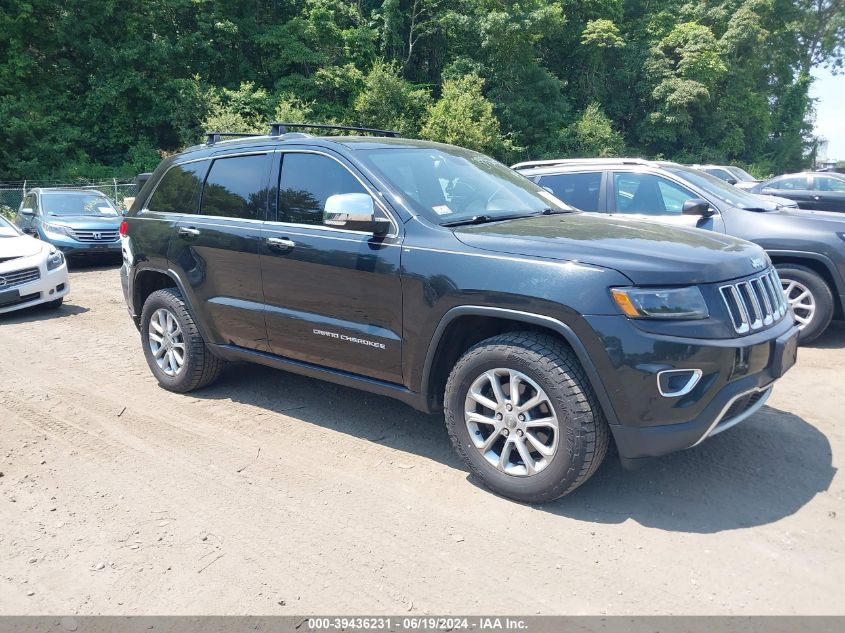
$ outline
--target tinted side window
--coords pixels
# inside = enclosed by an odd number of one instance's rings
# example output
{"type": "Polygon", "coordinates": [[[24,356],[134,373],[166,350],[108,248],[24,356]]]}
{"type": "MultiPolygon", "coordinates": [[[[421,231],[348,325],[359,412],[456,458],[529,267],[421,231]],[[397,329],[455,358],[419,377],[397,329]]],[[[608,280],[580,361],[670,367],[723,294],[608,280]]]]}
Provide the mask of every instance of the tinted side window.
{"type": "Polygon", "coordinates": [[[615,173],[614,178],[616,212],[647,215],[681,215],[684,201],[697,197],[693,192],[667,179],[655,175],[642,173],[615,173]]]}
{"type": "Polygon", "coordinates": [[[557,198],[578,209],[585,211],[598,211],[602,176],[601,172],[592,172],[588,173],[576,173],[541,176],[538,182],[540,186],[550,189],[557,198]]]}
{"type": "Polygon", "coordinates": [[[827,176],[816,176],[814,179],[814,189],[822,191],[841,192],[845,192],[845,179],[843,179],[827,176]]]}
{"type": "Polygon", "coordinates": [[[322,225],[325,203],[329,196],[337,194],[358,193],[368,193],[358,180],[344,167],[334,160],[317,154],[295,153],[284,153],[282,163],[279,190],[279,221],[302,224],[322,225]]]}
{"type": "Polygon", "coordinates": [[[269,191],[268,186],[269,169],[272,162],[272,154],[261,154],[217,159],[212,162],[203,190],[200,213],[204,215],[263,220],[265,216],[269,191]]]}
{"type": "Polygon", "coordinates": [[[787,177],[776,180],[768,186],[776,189],[787,190],[803,190],[807,189],[807,181],[806,177],[787,177]]]}
{"type": "Polygon", "coordinates": [[[172,213],[195,213],[202,179],[208,164],[204,161],[200,161],[181,165],[176,165],[170,168],[161,179],[147,204],[147,208],[152,211],[172,213]]]}

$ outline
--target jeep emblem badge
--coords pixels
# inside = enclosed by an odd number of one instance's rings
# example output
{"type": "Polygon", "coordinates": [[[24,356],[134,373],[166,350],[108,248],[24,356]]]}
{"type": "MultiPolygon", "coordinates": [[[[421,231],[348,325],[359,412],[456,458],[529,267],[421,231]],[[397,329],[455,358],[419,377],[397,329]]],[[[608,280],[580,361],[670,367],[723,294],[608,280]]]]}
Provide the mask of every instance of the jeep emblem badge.
{"type": "Polygon", "coordinates": [[[761,269],[765,267],[765,264],[762,258],[756,257],[752,258],[751,259],[751,265],[756,269],[761,269]]]}

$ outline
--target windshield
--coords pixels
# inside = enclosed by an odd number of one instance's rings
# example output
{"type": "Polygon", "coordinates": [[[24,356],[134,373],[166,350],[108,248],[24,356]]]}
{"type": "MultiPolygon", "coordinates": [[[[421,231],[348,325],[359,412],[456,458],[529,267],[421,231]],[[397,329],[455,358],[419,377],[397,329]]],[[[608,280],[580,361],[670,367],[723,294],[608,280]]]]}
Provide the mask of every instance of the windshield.
{"type": "Polygon", "coordinates": [[[694,184],[720,200],[741,209],[756,210],[777,210],[777,205],[753,194],[748,193],[711,175],[696,169],[673,166],[665,166],[667,171],[694,184]]]}
{"type": "Polygon", "coordinates": [[[384,148],[356,151],[356,155],[403,193],[414,208],[433,222],[444,225],[474,220],[493,221],[507,217],[537,215],[542,213],[575,211],[546,190],[493,159],[478,153],[460,148],[444,146],[416,148],[384,148]]]}
{"type": "Polygon", "coordinates": [[[22,234],[17,227],[10,222],[4,217],[0,216],[0,238],[13,237],[18,237],[22,234]]]}
{"type": "Polygon", "coordinates": [[[96,194],[80,192],[65,192],[61,193],[45,192],[42,196],[41,204],[44,213],[53,216],[78,216],[109,217],[119,215],[109,199],[101,194],[96,194]]]}
{"type": "Polygon", "coordinates": [[[746,171],[739,167],[735,166],[730,166],[726,168],[737,177],[739,181],[744,182],[755,182],[758,180],[746,171]]]}

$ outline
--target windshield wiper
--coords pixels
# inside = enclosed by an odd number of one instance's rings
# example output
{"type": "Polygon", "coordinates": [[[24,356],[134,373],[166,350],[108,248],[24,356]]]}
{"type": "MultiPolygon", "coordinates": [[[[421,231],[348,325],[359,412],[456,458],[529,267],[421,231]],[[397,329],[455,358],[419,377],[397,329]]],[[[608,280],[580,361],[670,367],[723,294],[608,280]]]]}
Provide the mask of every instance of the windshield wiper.
{"type": "Polygon", "coordinates": [[[466,218],[443,223],[440,225],[446,227],[451,227],[467,225],[474,225],[528,217],[531,217],[535,214],[526,214],[499,215],[495,216],[487,215],[477,215],[470,218],[466,218]]]}

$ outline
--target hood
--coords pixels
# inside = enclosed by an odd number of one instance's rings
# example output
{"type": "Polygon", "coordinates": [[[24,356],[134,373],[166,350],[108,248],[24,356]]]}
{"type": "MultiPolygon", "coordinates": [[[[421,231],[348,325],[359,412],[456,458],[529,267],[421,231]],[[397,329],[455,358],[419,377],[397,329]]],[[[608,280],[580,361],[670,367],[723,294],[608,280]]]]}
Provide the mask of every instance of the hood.
{"type": "Polygon", "coordinates": [[[56,216],[48,215],[42,218],[47,223],[66,226],[76,229],[97,230],[114,230],[118,228],[123,218],[119,215],[113,216],[94,217],[89,215],[64,215],[56,216]]]}
{"type": "Polygon", "coordinates": [[[833,231],[840,232],[845,232],[845,213],[814,210],[806,210],[798,208],[782,208],[777,211],[777,215],[783,217],[788,218],[805,223],[812,223],[814,226],[828,228],[833,231]],[[814,224],[817,222],[821,224],[814,224]]]}
{"type": "Polygon", "coordinates": [[[790,199],[777,196],[768,195],[760,194],[755,194],[756,196],[765,200],[773,204],[777,209],[782,208],[798,208],[798,205],[796,201],[790,199]]]}
{"type": "MultiPolygon", "coordinates": [[[[26,235],[22,236],[8,237],[0,237],[0,260],[12,259],[21,257],[25,257],[34,255],[41,251],[44,247],[46,243],[26,235]]],[[[0,266],[4,265],[0,262],[0,266]]]]}
{"type": "Polygon", "coordinates": [[[454,234],[463,243],[476,248],[510,254],[573,261],[613,269],[623,274],[638,285],[682,285],[718,282],[753,274],[769,264],[769,260],[762,249],[750,242],[705,230],[676,228],[657,223],[613,217],[600,217],[579,213],[534,217],[481,225],[455,228],[454,234]]]}

